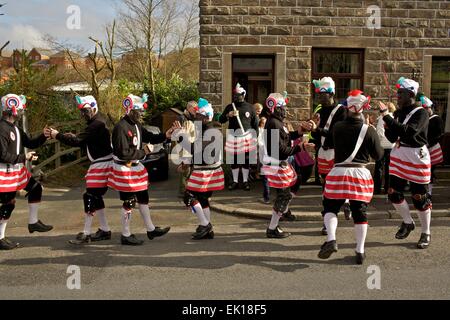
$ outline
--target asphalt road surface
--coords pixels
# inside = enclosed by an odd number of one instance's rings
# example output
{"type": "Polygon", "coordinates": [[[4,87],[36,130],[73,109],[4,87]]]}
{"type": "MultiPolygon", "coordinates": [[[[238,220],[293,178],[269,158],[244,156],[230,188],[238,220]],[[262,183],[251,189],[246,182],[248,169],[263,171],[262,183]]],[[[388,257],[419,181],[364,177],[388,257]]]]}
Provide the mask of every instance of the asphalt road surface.
{"type": "MultiPolygon", "coordinates": [[[[166,236],[152,241],[146,239],[142,219],[137,211],[132,218],[132,231],[146,242],[140,247],[120,246],[120,204],[114,191],[109,191],[107,198],[107,212],[113,231],[113,240],[80,247],[72,246],[67,242],[83,229],[82,186],[68,190],[46,189],[45,196],[40,212],[40,219],[56,228],[48,234],[28,235],[26,201],[20,198],[7,231],[7,236],[21,243],[21,248],[10,252],[0,252],[0,299],[248,299],[450,299],[450,218],[440,218],[432,220],[432,244],[428,250],[417,250],[415,245],[420,235],[420,226],[405,240],[395,240],[394,235],[400,222],[396,220],[371,221],[366,247],[368,257],[364,266],[354,266],[354,240],[352,223],[341,219],[337,234],[340,251],[325,261],[317,258],[317,253],[325,238],[319,234],[321,222],[283,222],[282,227],[294,234],[289,239],[275,240],[265,238],[266,221],[248,219],[212,213],[216,239],[196,242],[189,239],[196,226],[196,217],[181,204],[172,181],[154,184],[150,190],[152,218],[157,226],[171,225],[173,230],[166,236]],[[80,289],[69,289],[75,282],[79,271],[80,289]]],[[[98,224],[94,219],[94,232],[98,224]]]]}

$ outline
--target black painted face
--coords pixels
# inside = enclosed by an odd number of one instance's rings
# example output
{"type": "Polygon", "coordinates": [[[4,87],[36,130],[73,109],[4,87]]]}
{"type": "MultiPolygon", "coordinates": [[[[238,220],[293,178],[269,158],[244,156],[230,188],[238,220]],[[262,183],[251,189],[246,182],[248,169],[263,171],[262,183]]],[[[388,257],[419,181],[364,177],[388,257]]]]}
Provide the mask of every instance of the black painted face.
{"type": "Polygon", "coordinates": [[[414,93],[409,90],[402,88],[397,91],[397,95],[398,105],[400,108],[407,107],[414,104],[415,103],[414,94],[414,93]]]}
{"type": "Polygon", "coordinates": [[[233,93],[233,102],[238,103],[244,102],[245,100],[245,95],[243,94],[239,94],[235,93],[234,95],[233,93]]]}
{"type": "Polygon", "coordinates": [[[321,92],[317,94],[317,102],[323,106],[327,107],[333,105],[334,103],[334,95],[330,93],[326,92],[321,92]]]}
{"type": "Polygon", "coordinates": [[[80,110],[81,118],[87,121],[91,120],[94,114],[92,109],[88,108],[84,108],[80,110]]]}
{"type": "Polygon", "coordinates": [[[129,117],[134,123],[139,124],[141,123],[143,119],[144,111],[142,110],[131,110],[129,114],[129,117]]]}
{"type": "Polygon", "coordinates": [[[278,107],[274,109],[274,115],[282,119],[285,119],[287,116],[287,109],[284,107],[278,107]]]}

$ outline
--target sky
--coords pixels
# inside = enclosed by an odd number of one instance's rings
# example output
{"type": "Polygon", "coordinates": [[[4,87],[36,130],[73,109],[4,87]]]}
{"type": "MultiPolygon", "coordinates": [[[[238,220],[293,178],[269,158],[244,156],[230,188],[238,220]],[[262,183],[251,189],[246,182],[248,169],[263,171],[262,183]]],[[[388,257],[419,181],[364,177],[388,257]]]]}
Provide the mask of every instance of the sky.
{"type": "Polygon", "coordinates": [[[0,0],[0,4],[7,3],[0,10],[4,15],[0,17],[0,48],[7,40],[11,41],[11,44],[4,50],[11,51],[16,48],[30,49],[34,47],[47,47],[45,42],[42,41],[42,37],[48,34],[61,40],[67,40],[75,44],[80,45],[87,49],[92,48],[92,43],[87,37],[92,36],[98,39],[104,39],[104,26],[113,21],[117,14],[118,9],[118,4],[117,0],[0,0]],[[72,21],[71,14],[67,13],[67,8],[72,5],[77,5],[80,9],[80,29],[70,30],[67,26],[67,20],[72,21]]]}

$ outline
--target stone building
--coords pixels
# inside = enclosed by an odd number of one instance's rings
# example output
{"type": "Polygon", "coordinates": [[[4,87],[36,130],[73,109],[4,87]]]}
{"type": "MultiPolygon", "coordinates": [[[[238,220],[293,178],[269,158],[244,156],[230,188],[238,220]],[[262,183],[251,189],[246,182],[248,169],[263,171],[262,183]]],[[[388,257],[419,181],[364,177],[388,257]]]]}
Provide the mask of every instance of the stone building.
{"type": "MultiPolygon", "coordinates": [[[[377,99],[385,100],[395,99],[394,85],[400,76],[415,78],[421,85],[421,89],[434,100],[441,115],[445,118],[447,135],[450,136],[450,116],[446,116],[450,110],[450,1],[345,0],[200,0],[200,44],[201,48],[200,89],[202,95],[211,101],[215,108],[220,110],[231,101],[232,89],[238,81],[247,89],[249,102],[263,102],[270,92],[288,90],[290,101],[292,120],[308,119],[314,104],[314,96],[311,80],[324,76],[332,76],[336,81],[338,99],[343,99],[351,88],[360,88],[377,99]]],[[[450,140],[447,136],[447,149],[450,140]]]]}

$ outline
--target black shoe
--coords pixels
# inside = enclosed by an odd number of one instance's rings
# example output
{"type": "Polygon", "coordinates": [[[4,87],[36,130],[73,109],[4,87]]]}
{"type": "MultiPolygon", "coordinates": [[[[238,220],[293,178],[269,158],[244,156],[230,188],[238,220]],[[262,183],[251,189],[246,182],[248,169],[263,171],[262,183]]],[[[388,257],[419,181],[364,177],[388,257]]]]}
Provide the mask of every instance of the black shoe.
{"type": "Polygon", "coordinates": [[[28,227],[29,233],[40,232],[40,233],[47,232],[48,232],[53,229],[53,226],[44,224],[39,220],[37,223],[33,224],[29,224],[28,227]]]}
{"type": "Polygon", "coordinates": [[[214,239],[215,236],[214,231],[210,231],[205,237],[205,239],[214,239]]]}
{"type": "Polygon", "coordinates": [[[12,250],[17,248],[21,245],[18,243],[13,242],[6,238],[0,240],[0,250],[12,250]]]}
{"type": "Polygon", "coordinates": [[[87,244],[91,242],[91,236],[83,233],[79,233],[76,237],[76,239],[74,240],[69,240],[69,243],[75,245],[80,245],[87,244]]]}
{"type": "Polygon", "coordinates": [[[361,253],[355,252],[356,256],[355,255],[356,260],[356,264],[361,265],[363,264],[366,257],[365,253],[361,253]]]}
{"type": "Polygon", "coordinates": [[[283,214],[280,220],[283,221],[295,221],[296,219],[295,215],[293,215],[290,209],[285,213],[283,214]]]}
{"type": "Polygon", "coordinates": [[[121,235],[121,244],[123,245],[138,246],[143,244],[145,242],[142,240],[137,239],[135,235],[133,235],[133,234],[128,237],[121,235]]]}
{"type": "Polygon", "coordinates": [[[415,227],[414,223],[410,224],[409,224],[402,222],[402,223],[398,231],[395,236],[396,239],[405,239],[409,236],[410,232],[414,230],[415,228],[415,227]]]}
{"type": "Polygon", "coordinates": [[[147,232],[147,235],[150,240],[152,240],[157,237],[160,237],[168,233],[170,229],[170,227],[161,228],[159,227],[155,227],[155,230],[151,231],[152,232],[147,232]]]}
{"type": "Polygon", "coordinates": [[[192,239],[194,240],[198,240],[205,239],[212,230],[212,228],[213,228],[211,223],[210,223],[206,226],[199,225],[196,230],[196,232],[192,235],[192,239]]]}
{"type": "Polygon", "coordinates": [[[425,249],[428,248],[431,240],[431,235],[423,233],[421,233],[421,236],[417,244],[417,248],[421,249],[425,249]]]}
{"type": "MultiPolygon", "coordinates": [[[[213,230],[212,230],[203,238],[206,239],[214,239],[215,235],[213,230]]],[[[196,236],[197,233],[199,233],[201,226],[198,226],[196,229],[195,233],[191,234],[192,238],[196,236]]]]}
{"type": "Polygon", "coordinates": [[[231,191],[236,190],[238,187],[238,183],[234,182],[231,184],[230,184],[228,188],[230,192],[231,191]]]}
{"type": "Polygon", "coordinates": [[[325,236],[329,235],[328,234],[327,230],[325,226],[323,226],[323,228],[321,230],[321,234],[325,236]]]}
{"type": "Polygon", "coordinates": [[[100,229],[98,229],[98,231],[93,235],[91,235],[91,241],[95,242],[97,241],[110,240],[112,235],[111,231],[109,231],[107,232],[100,229]]]}
{"type": "Polygon", "coordinates": [[[322,259],[328,259],[332,254],[333,253],[338,251],[338,248],[336,240],[331,240],[333,241],[325,242],[321,247],[321,249],[318,255],[319,258],[322,259]]]}
{"type": "Polygon", "coordinates": [[[350,205],[349,203],[344,203],[343,207],[344,215],[346,220],[350,220],[351,216],[351,212],[350,205]]]}
{"type": "Polygon", "coordinates": [[[250,191],[250,184],[248,182],[244,182],[243,185],[243,190],[246,191],[250,191]]]}
{"type": "Polygon", "coordinates": [[[267,238],[273,238],[280,239],[289,237],[292,234],[288,232],[284,232],[278,225],[274,230],[269,229],[269,227],[266,231],[266,234],[267,238]]]}

